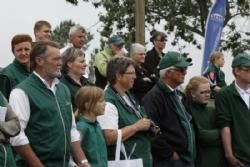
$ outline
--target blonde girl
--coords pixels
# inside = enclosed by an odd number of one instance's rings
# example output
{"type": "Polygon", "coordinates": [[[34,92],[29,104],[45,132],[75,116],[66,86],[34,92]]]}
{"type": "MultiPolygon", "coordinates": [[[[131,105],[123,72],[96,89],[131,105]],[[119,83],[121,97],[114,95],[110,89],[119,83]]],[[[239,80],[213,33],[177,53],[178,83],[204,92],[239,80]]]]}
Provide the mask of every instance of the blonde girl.
{"type": "Polygon", "coordinates": [[[104,94],[103,90],[100,88],[93,86],[87,86],[80,88],[78,92],[76,93],[75,100],[78,111],[78,117],[79,121],[77,123],[77,128],[81,134],[82,136],[81,146],[84,151],[86,155],[87,159],[85,162],[88,162],[91,166],[92,167],[107,167],[107,153],[105,140],[103,136],[102,130],[99,124],[96,119],[98,115],[103,115],[105,107],[104,94]]]}

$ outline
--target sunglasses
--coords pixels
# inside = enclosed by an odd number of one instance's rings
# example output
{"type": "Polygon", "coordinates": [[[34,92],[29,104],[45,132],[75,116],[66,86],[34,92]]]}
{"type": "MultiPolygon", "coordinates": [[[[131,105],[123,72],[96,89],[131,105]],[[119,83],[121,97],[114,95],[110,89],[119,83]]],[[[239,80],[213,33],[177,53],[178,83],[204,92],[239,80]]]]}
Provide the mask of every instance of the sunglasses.
{"type": "Polygon", "coordinates": [[[155,41],[166,42],[168,41],[164,38],[160,39],[158,39],[155,41]]]}

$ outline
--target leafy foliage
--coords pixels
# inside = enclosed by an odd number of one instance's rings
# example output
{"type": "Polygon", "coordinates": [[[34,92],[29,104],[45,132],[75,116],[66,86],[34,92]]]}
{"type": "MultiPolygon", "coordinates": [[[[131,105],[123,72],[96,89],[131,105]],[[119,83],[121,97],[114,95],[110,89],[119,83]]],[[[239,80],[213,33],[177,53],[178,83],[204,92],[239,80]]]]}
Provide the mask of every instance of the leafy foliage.
{"type": "Polygon", "coordinates": [[[67,43],[68,35],[70,28],[71,27],[75,25],[75,23],[71,20],[66,20],[68,21],[64,21],[60,22],[60,25],[56,27],[53,31],[52,35],[52,39],[53,41],[57,41],[59,44],[60,48],[64,47],[67,43]]]}
{"type": "MultiPolygon", "coordinates": [[[[164,26],[165,31],[169,34],[174,32],[175,37],[171,44],[175,45],[182,39],[200,49],[202,45],[196,41],[195,34],[204,37],[205,35],[205,28],[207,17],[209,13],[209,10],[212,4],[212,0],[145,0],[145,20],[146,28],[150,30],[154,29],[155,25],[160,23],[165,25],[164,26]]],[[[108,37],[112,33],[122,34],[128,43],[135,41],[135,17],[134,13],[135,7],[135,0],[98,0],[100,1],[92,0],[82,0],[90,2],[96,7],[103,7],[107,12],[99,14],[100,21],[104,23],[104,26],[101,31],[101,35],[108,37]]],[[[225,22],[225,26],[228,30],[226,35],[221,44],[221,50],[231,50],[234,54],[242,50],[249,49],[250,40],[246,39],[244,33],[238,32],[236,27],[238,26],[233,20],[236,16],[247,17],[249,18],[250,14],[250,4],[249,0],[228,0],[228,4],[226,12],[225,22]]],[[[77,2],[77,0],[65,0],[69,2],[72,1],[77,2]]]]}

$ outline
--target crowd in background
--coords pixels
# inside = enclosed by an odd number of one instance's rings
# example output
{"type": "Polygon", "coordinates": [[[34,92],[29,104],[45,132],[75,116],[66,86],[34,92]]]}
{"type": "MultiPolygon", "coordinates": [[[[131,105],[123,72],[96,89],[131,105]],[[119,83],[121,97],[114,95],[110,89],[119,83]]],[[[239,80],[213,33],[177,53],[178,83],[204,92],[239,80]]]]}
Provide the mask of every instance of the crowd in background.
{"type": "MultiPolygon", "coordinates": [[[[87,36],[87,32],[83,26],[75,25],[69,29],[68,43],[64,48],[60,48],[56,42],[50,40],[52,32],[50,22],[41,19],[34,26],[35,41],[27,34],[15,34],[11,41],[11,47],[14,57],[14,61],[0,71],[0,166],[9,167],[66,167],[70,166],[85,167],[107,167],[110,160],[114,160],[117,140],[119,131],[125,152],[129,154],[129,159],[141,159],[143,167],[250,167],[250,133],[249,129],[250,109],[250,55],[244,52],[234,56],[232,63],[232,70],[235,80],[228,86],[225,81],[225,74],[221,69],[224,64],[224,57],[222,52],[214,52],[210,57],[209,65],[202,76],[193,76],[189,81],[186,87],[182,87],[188,67],[194,65],[192,59],[178,52],[172,52],[162,53],[166,46],[167,36],[164,32],[152,31],[150,40],[153,44],[153,48],[147,51],[144,45],[137,43],[132,43],[128,53],[124,49],[125,40],[120,36],[115,34],[109,37],[105,48],[96,54],[94,62],[95,74],[95,83],[90,82],[86,76],[87,65],[84,48],[87,36]]],[[[121,153],[121,159],[128,159],[125,155],[121,153]]]]}

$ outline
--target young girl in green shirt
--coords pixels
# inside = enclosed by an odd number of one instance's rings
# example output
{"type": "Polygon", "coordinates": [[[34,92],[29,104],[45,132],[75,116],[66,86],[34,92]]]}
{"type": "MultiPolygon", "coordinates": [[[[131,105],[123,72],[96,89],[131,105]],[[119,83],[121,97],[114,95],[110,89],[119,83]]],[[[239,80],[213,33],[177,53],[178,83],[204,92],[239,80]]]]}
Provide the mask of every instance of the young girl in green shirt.
{"type": "Polygon", "coordinates": [[[79,90],[76,94],[75,98],[76,104],[78,111],[78,116],[79,120],[77,123],[77,128],[81,134],[82,135],[81,146],[85,153],[88,161],[91,166],[92,167],[107,167],[107,152],[105,140],[103,136],[102,130],[99,124],[96,119],[98,115],[103,115],[105,107],[104,94],[103,90],[100,88],[92,86],[87,86],[79,89],[79,90]]]}

